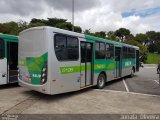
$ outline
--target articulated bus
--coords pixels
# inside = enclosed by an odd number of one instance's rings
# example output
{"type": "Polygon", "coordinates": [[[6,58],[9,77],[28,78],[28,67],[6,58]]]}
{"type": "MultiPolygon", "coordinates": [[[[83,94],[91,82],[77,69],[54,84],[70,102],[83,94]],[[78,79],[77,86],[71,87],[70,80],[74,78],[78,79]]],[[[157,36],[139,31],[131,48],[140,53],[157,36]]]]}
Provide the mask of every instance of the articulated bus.
{"type": "Polygon", "coordinates": [[[69,31],[51,27],[47,27],[37,27],[28,29],[20,33],[19,46],[19,55],[18,59],[19,63],[18,68],[19,66],[19,85],[46,94],[51,94],[51,95],[80,90],[88,87],[95,86],[100,89],[104,87],[106,82],[130,75],[133,76],[134,72],[139,71],[139,49],[138,47],[125,44],[109,40],[69,31]]]}
{"type": "Polygon", "coordinates": [[[12,83],[18,82],[18,66],[17,68],[18,64],[18,37],[13,35],[1,34],[0,32],[0,85],[2,85],[12,83]]]}

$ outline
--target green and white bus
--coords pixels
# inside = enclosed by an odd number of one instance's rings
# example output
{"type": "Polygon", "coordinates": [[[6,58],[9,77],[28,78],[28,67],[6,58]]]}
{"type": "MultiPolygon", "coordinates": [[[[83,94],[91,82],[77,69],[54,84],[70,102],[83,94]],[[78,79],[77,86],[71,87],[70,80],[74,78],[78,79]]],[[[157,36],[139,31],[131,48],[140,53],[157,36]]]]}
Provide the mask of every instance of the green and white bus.
{"type": "Polygon", "coordinates": [[[2,85],[12,83],[18,82],[18,67],[17,69],[18,63],[18,37],[13,35],[1,34],[0,32],[0,85],[2,85]]]}
{"type": "Polygon", "coordinates": [[[138,47],[125,44],[109,40],[82,34],[60,29],[51,27],[47,27],[39,27],[31,28],[20,33],[19,46],[19,85],[24,86],[30,89],[47,94],[51,94],[51,95],[80,90],[88,87],[95,86],[100,89],[104,87],[106,82],[120,78],[125,76],[132,75],[139,70],[139,49],[138,47]]]}

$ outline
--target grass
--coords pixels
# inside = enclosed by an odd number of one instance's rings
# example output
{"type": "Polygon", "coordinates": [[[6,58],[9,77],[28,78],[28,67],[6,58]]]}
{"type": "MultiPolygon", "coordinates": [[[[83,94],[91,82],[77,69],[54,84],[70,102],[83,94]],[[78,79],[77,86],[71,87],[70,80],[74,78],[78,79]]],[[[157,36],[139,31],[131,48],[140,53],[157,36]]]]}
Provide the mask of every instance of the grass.
{"type": "Polygon", "coordinates": [[[156,64],[160,63],[160,54],[150,53],[148,53],[147,58],[146,64],[156,64]]]}

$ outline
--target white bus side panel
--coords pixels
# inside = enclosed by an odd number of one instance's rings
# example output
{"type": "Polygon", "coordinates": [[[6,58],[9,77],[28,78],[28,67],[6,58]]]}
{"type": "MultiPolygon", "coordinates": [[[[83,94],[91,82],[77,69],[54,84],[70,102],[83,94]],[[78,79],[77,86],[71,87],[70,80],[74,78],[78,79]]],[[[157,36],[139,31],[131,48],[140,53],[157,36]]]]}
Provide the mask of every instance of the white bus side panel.
{"type": "MultiPolygon", "coordinates": [[[[80,89],[80,72],[66,73],[67,74],[62,73],[62,69],[67,71],[68,70],[72,70],[73,67],[80,67],[80,58],[76,61],[58,61],[58,60],[55,53],[54,44],[54,37],[55,33],[51,32],[50,34],[49,43],[49,55],[48,62],[49,66],[48,66],[49,71],[48,72],[49,76],[48,76],[50,83],[51,94],[56,94],[63,93],[67,92],[76,91],[80,89]]],[[[79,50],[80,52],[80,47],[79,50]]]]}
{"type": "Polygon", "coordinates": [[[0,59],[0,85],[7,84],[7,60],[5,57],[4,59],[0,59]]]}

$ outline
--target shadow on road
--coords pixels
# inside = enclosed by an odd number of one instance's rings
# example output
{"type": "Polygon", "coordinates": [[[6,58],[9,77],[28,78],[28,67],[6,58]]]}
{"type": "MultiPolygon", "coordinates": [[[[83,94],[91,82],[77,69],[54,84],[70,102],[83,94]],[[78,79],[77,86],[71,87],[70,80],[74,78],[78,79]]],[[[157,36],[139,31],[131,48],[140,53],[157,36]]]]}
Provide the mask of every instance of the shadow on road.
{"type": "Polygon", "coordinates": [[[12,84],[0,85],[0,90],[5,89],[10,89],[18,87],[21,87],[17,84],[19,83],[10,83],[12,84]]]}
{"type": "Polygon", "coordinates": [[[35,91],[29,90],[31,91],[23,91],[22,94],[25,94],[31,96],[30,99],[41,99],[41,101],[46,102],[53,102],[55,99],[55,101],[60,100],[62,99],[63,101],[63,99],[75,96],[88,92],[94,89],[94,87],[90,87],[92,88],[83,89],[83,90],[71,92],[65,93],[54,95],[49,95],[45,94],[35,91]]]}

